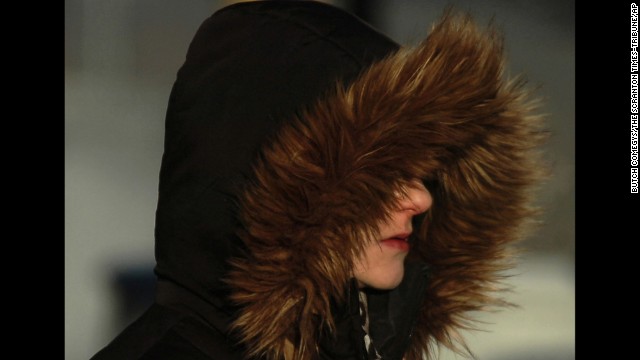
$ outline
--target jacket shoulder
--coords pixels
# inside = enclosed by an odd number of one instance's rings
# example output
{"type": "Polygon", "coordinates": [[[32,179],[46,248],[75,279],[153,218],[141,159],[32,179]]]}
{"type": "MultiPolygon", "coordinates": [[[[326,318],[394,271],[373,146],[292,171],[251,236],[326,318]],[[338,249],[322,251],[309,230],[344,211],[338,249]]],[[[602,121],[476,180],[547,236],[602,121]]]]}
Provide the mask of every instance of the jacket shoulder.
{"type": "Polygon", "coordinates": [[[241,353],[236,349],[223,333],[194,318],[158,304],[154,304],[110,343],[96,354],[90,360],[143,360],[162,360],[166,359],[181,360],[199,360],[218,359],[231,360],[242,359],[241,353]]]}

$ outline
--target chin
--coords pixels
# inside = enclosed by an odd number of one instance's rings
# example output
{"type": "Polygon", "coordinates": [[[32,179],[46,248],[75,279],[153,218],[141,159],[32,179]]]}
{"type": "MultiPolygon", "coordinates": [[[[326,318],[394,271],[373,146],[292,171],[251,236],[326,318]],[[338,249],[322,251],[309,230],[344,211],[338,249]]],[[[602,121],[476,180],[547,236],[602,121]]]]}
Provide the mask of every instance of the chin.
{"type": "Polygon", "coordinates": [[[404,268],[399,271],[390,272],[371,280],[367,284],[369,287],[381,290],[391,290],[397,287],[401,282],[404,276],[404,268]]]}

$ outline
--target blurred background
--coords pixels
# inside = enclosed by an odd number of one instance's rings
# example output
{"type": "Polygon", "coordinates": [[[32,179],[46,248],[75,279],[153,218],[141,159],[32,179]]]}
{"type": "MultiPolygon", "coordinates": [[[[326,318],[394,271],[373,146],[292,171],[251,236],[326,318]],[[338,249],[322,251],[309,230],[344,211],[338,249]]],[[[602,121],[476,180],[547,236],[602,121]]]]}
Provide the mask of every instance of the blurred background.
{"type": "MultiPolygon", "coordinates": [[[[87,359],[104,346],[151,303],[153,294],[154,221],[164,130],[164,118],[170,90],[192,37],[201,23],[215,11],[235,1],[191,0],[65,0],[65,359],[70,360],[87,359]]],[[[471,348],[479,359],[512,360],[575,359],[574,192],[574,74],[574,0],[514,1],[444,1],[440,0],[352,1],[326,1],[356,14],[401,44],[413,45],[425,36],[429,27],[449,3],[472,13],[484,25],[493,17],[505,32],[510,74],[526,73],[530,83],[545,101],[544,108],[552,134],[546,155],[553,168],[553,176],[540,192],[539,203],[546,211],[540,230],[523,244],[529,249],[508,283],[514,288],[508,298],[521,307],[478,316],[487,331],[466,333],[471,348]]],[[[443,350],[440,359],[462,359],[454,354],[443,350]]]]}

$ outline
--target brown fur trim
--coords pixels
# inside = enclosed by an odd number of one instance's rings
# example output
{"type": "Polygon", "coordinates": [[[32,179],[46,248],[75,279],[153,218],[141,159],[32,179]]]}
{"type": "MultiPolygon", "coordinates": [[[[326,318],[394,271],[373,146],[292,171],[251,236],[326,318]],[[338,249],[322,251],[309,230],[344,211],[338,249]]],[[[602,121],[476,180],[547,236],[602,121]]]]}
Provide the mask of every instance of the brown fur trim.
{"type": "Polygon", "coordinates": [[[509,267],[507,245],[521,238],[528,219],[532,218],[531,190],[541,175],[540,157],[536,150],[543,138],[539,117],[532,115],[533,107],[521,82],[503,79],[503,43],[495,30],[480,31],[468,17],[446,14],[417,48],[404,48],[368,68],[346,89],[340,88],[284,128],[255,164],[255,179],[246,189],[241,207],[242,230],[240,234],[248,249],[247,259],[235,259],[229,281],[234,290],[233,298],[243,309],[234,324],[251,355],[282,359],[288,338],[294,345],[296,359],[316,358],[318,333],[325,326],[332,328],[331,297],[341,300],[352,269],[354,255],[363,250],[365,234],[375,235],[377,222],[389,215],[395,205],[394,191],[401,191],[408,180],[418,177],[433,185],[434,205],[419,232],[419,242],[410,255],[424,259],[433,269],[428,290],[406,358],[416,360],[434,352],[436,343],[455,349],[466,348],[456,330],[469,326],[468,312],[501,304],[493,295],[499,284],[499,272],[509,267]]]}

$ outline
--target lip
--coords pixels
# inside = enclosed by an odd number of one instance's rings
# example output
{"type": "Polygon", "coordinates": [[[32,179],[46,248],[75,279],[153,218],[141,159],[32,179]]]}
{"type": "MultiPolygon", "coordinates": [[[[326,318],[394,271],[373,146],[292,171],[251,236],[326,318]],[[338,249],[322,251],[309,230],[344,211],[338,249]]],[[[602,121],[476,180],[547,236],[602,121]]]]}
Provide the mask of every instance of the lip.
{"type": "Polygon", "coordinates": [[[381,244],[403,251],[409,251],[410,245],[408,239],[411,234],[410,232],[408,233],[401,233],[380,241],[381,244]]]}

